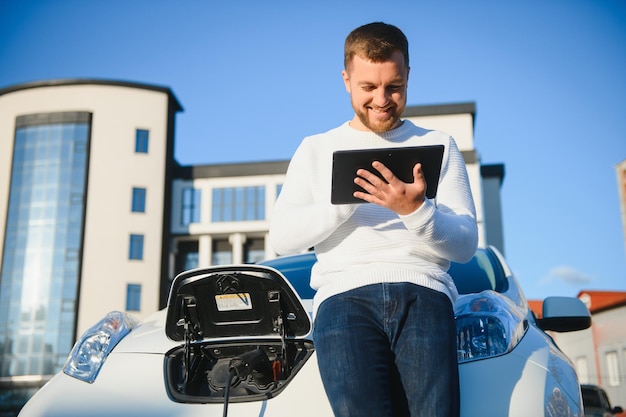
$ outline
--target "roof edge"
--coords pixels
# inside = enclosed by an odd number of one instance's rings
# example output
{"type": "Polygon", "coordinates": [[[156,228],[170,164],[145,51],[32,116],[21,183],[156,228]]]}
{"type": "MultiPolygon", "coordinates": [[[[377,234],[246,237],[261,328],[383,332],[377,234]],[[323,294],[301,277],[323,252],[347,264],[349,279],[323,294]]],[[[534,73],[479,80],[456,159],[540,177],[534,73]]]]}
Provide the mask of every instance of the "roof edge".
{"type": "Polygon", "coordinates": [[[286,173],[289,164],[289,160],[274,160],[270,161],[241,162],[231,163],[204,164],[190,165],[183,165],[177,164],[175,174],[175,178],[188,180],[204,178],[229,177],[233,177],[257,175],[281,175],[286,173]]]}
{"type": "Polygon", "coordinates": [[[69,78],[67,79],[59,79],[41,80],[22,83],[0,88],[0,96],[6,94],[18,91],[29,89],[47,87],[68,86],[73,85],[96,85],[117,86],[155,91],[167,94],[175,106],[175,111],[181,111],[184,109],[170,88],[165,86],[120,80],[113,80],[89,78],[69,78]]]}
{"type": "Polygon", "coordinates": [[[468,113],[475,117],[476,111],[476,102],[463,102],[461,103],[440,104],[430,105],[414,105],[406,107],[403,113],[404,117],[428,116],[458,114],[464,114],[468,113]]]}
{"type": "Polygon", "coordinates": [[[501,162],[496,164],[481,164],[480,167],[481,176],[484,177],[495,178],[499,179],[500,184],[502,184],[505,174],[505,166],[501,162]]]}

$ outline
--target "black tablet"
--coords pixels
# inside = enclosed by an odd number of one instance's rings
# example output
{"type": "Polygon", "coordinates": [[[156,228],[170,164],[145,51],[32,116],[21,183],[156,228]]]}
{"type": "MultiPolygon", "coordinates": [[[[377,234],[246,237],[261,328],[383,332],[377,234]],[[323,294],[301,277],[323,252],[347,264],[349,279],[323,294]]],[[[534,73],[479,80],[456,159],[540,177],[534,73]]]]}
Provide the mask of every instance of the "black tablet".
{"type": "Polygon", "coordinates": [[[379,161],[389,168],[401,181],[408,183],[413,183],[413,168],[418,162],[422,164],[422,170],[427,184],[426,197],[430,199],[436,197],[444,149],[444,145],[427,145],[429,146],[385,148],[335,151],[333,155],[331,204],[345,204],[364,203],[366,202],[353,196],[354,191],[365,191],[354,183],[357,170],[362,168],[374,173],[382,178],[378,172],[372,168],[372,162],[379,161]]]}

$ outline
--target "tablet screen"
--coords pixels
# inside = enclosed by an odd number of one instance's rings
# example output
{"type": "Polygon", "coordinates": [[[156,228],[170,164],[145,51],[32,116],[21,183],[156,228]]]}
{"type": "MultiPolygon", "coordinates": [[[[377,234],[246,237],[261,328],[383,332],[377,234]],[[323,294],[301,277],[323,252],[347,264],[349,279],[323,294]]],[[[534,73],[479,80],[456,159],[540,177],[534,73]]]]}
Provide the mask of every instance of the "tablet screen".
{"type": "Polygon", "coordinates": [[[389,168],[401,181],[408,183],[413,183],[413,168],[418,162],[422,164],[422,169],[427,185],[426,197],[431,199],[436,196],[445,145],[430,145],[426,146],[349,150],[334,151],[333,156],[331,204],[347,204],[364,203],[366,202],[353,196],[354,191],[365,191],[354,183],[357,170],[361,168],[365,169],[380,176],[378,172],[371,167],[372,162],[379,161],[389,168]]]}

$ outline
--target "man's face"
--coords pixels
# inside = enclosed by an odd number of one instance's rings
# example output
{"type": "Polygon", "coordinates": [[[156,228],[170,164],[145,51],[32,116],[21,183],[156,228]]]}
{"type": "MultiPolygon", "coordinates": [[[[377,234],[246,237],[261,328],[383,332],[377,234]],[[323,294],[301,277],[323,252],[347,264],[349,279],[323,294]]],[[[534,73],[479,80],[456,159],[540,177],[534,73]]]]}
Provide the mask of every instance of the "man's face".
{"type": "Polygon", "coordinates": [[[355,129],[380,133],[396,128],[401,124],[400,117],[406,106],[406,95],[409,69],[405,65],[404,58],[401,52],[395,51],[389,61],[379,62],[372,62],[356,54],[352,61],[342,73],[346,89],[350,93],[352,106],[356,115],[350,124],[355,129]]]}

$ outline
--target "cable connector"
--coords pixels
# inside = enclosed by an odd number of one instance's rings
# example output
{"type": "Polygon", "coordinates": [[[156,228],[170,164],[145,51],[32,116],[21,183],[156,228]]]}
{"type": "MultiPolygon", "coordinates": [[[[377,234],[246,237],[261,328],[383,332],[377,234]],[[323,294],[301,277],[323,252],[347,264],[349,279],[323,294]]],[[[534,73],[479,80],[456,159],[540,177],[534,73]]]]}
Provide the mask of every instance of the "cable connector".
{"type": "Polygon", "coordinates": [[[269,360],[267,355],[264,350],[260,349],[251,351],[234,358],[230,361],[229,369],[235,371],[236,376],[240,379],[244,379],[254,371],[257,367],[263,363],[267,366],[269,365],[269,360]]]}

